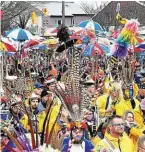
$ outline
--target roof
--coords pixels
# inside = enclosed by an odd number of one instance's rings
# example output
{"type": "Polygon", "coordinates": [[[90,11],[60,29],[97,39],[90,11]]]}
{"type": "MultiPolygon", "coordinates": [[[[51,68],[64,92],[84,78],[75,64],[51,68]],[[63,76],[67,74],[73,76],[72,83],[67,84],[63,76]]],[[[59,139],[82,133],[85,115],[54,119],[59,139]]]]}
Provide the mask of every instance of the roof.
{"type": "MultiPolygon", "coordinates": [[[[49,14],[49,16],[62,16],[62,2],[60,1],[48,1],[50,2],[45,2],[45,5],[44,6],[47,10],[49,14]]],[[[81,15],[82,13],[82,15],[86,14],[79,5],[73,2],[65,2],[65,16],[72,16],[76,14],[77,16],[77,14],[81,15]]]]}
{"type": "Polygon", "coordinates": [[[116,7],[119,2],[120,4],[120,15],[124,18],[130,19],[134,18],[137,19],[138,17],[138,21],[139,21],[141,25],[139,26],[145,25],[145,19],[144,21],[145,11],[145,6],[142,4],[135,1],[111,1],[111,2],[106,5],[108,6],[106,6],[99,12],[95,15],[94,14],[93,20],[97,22],[101,25],[104,26],[102,25],[106,26],[104,25],[112,26],[116,26],[120,25],[118,21],[116,19],[116,7]]]}

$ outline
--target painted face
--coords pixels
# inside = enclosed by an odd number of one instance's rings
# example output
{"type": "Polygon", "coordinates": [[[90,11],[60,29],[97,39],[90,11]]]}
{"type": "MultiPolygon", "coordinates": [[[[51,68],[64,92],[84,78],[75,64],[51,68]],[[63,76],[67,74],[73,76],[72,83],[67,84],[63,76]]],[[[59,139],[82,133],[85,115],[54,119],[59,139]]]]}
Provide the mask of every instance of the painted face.
{"type": "Polygon", "coordinates": [[[110,128],[110,129],[112,132],[120,134],[124,132],[124,128],[126,127],[124,127],[125,125],[125,124],[123,120],[119,118],[115,118],[110,128]]]}
{"type": "Polygon", "coordinates": [[[134,122],[134,117],[132,113],[128,113],[127,117],[126,118],[127,121],[130,122],[134,122]]]}

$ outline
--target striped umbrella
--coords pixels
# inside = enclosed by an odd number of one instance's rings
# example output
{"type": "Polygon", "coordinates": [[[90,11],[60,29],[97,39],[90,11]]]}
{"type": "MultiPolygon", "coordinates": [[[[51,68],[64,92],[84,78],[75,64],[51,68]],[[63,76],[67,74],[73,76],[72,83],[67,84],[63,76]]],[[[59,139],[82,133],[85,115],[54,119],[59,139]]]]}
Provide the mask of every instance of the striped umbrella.
{"type": "Polygon", "coordinates": [[[29,47],[39,44],[40,43],[36,40],[30,40],[26,43],[25,44],[22,48],[22,50],[29,47]]]}
{"type": "Polygon", "coordinates": [[[77,25],[80,27],[88,29],[95,31],[103,31],[103,29],[100,25],[99,23],[95,22],[92,20],[85,20],[81,22],[77,25]]]}
{"type": "Polygon", "coordinates": [[[7,32],[6,36],[10,38],[13,38],[14,40],[21,41],[33,39],[33,35],[28,31],[24,29],[19,28],[17,29],[12,30],[8,32],[7,32]]]}
{"type": "Polygon", "coordinates": [[[139,44],[135,47],[145,49],[145,42],[143,42],[139,44]]]}
{"type": "Polygon", "coordinates": [[[16,52],[16,48],[15,48],[11,45],[5,42],[0,42],[0,49],[1,51],[12,52],[16,52]]]}

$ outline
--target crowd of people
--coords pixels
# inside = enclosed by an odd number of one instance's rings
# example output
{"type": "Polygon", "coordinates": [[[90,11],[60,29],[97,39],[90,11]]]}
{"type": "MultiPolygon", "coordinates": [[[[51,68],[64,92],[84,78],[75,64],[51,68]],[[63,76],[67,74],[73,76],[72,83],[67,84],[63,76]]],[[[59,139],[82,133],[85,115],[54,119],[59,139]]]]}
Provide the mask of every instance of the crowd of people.
{"type": "MultiPolygon", "coordinates": [[[[105,151],[135,152],[136,151],[143,152],[145,149],[145,103],[144,94],[141,94],[139,86],[144,84],[144,71],[140,70],[140,65],[135,66],[134,80],[132,84],[132,89],[130,88],[130,84],[126,85],[122,84],[114,72],[116,67],[112,70],[112,81],[109,76],[109,82],[105,80],[100,90],[99,94],[96,94],[97,88],[102,81],[101,80],[107,73],[107,69],[104,69],[102,63],[98,63],[97,75],[92,77],[87,75],[84,84],[87,89],[86,94],[90,103],[83,108],[84,114],[81,121],[79,120],[73,120],[68,109],[59,93],[59,89],[67,88],[66,84],[60,81],[63,75],[68,69],[68,64],[66,60],[62,61],[58,61],[55,63],[50,63],[47,74],[46,76],[41,70],[32,83],[34,88],[32,92],[28,86],[25,90],[23,94],[18,93],[12,94],[11,100],[8,105],[9,114],[1,114],[1,124],[5,126],[2,128],[1,137],[3,152],[7,152],[10,151],[9,147],[22,151],[21,148],[26,150],[29,148],[23,144],[18,148],[12,137],[8,134],[8,130],[5,128],[11,128],[9,131],[13,137],[17,138],[21,141],[21,136],[26,133],[27,139],[32,140],[32,146],[37,147],[44,144],[49,145],[56,150],[63,152],[71,151],[72,152],[76,150],[80,152],[105,151]],[[38,137],[35,139],[31,138],[34,136],[38,137]]],[[[2,97],[1,101],[4,105],[8,99],[6,97],[2,97]]],[[[27,81],[27,86],[31,83],[29,78],[27,81]]]]}

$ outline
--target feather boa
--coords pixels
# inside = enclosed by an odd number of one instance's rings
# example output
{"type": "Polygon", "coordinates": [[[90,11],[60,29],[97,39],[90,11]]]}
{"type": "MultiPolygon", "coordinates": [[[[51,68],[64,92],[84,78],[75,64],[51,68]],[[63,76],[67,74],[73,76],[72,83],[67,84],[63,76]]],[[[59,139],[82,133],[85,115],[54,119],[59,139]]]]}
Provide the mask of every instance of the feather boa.
{"type": "Polygon", "coordinates": [[[137,20],[133,19],[129,20],[128,19],[123,29],[117,39],[114,43],[111,49],[110,54],[110,55],[114,56],[119,59],[120,59],[124,58],[127,54],[127,52],[129,45],[135,45],[137,44],[136,35],[138,31],[138,27],[139,23],[137,20]]]}

